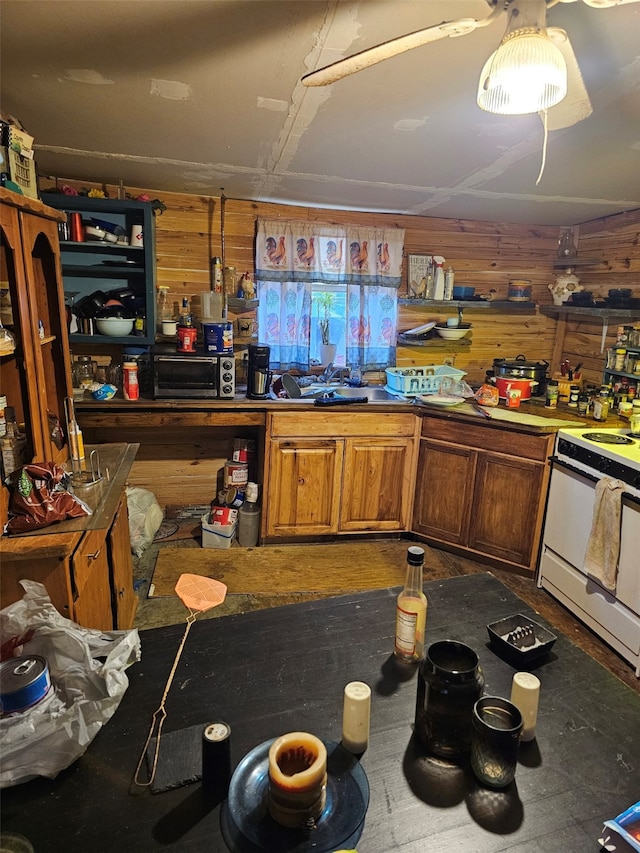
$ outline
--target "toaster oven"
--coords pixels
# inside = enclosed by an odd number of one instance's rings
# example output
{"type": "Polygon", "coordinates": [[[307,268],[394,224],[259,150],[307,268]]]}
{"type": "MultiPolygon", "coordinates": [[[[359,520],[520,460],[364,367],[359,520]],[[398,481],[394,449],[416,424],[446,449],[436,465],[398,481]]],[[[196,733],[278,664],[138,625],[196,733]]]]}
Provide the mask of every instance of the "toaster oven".
{"type": "Polygon", "coordinates": [[[235,395],[235,360],[233,354],[222,354],[198,352],[194,353],[177,353],[172,347],[160,345],[154,348],[153,361],[153,376],[154,398],[194,398],[233,399],[235,395]]]}

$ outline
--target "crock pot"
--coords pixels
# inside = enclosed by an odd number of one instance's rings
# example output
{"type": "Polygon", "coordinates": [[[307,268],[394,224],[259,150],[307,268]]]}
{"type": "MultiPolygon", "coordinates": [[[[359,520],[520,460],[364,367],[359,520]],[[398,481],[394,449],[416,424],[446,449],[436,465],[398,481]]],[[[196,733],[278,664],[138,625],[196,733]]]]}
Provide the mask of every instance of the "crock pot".
{"type": "Polygon", "coordinates": [[[534,395],[544,395],[546,386],[547,370],[550,364],[546,361],[535,361],[527,360],[523,354],[519,354],[513,358],[498,358],[493,360],[493,376],[500,377],[508,376],[512,378],[519,378],[535,380],[538,383],[534,390],[534,395]]]}
{"type": "Polygon", "coordinates": [[[497,387],[500,398],[506,398],[508,390],[519,390],[521,393],[521,399],[525,400],[531,397],[539,382],[535,380],[505,375],[500,377],[492,377],[491,380],[497,387]]]}

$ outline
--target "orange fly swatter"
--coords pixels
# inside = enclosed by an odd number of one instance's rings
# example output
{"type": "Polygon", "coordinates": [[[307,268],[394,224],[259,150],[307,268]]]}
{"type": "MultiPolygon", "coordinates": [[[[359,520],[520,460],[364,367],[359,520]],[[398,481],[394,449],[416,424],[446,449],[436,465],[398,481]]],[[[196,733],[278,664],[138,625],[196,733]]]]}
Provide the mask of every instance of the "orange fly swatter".
{"type": "Polygon", "coordinates": [[[225,600],[227,589],[226,585],[217,580],[192,574],[181,574],[175,587],[175,592],[189,610],[185,630],[166,683],[160,704],[153,715],[150,730],[137,766],[134,778],[134,783],[142,787],[151,785],[154,779],[157,765],[162,727],[167,715],[165,709],[165,703],[188,635],[192,624],[196,621],[197,613],[206,611],[220,604],[225,600]],[[139,776],[146,753],[155,732],[156,742],[152,766],[147,781],[140,781],[139,776]]]}

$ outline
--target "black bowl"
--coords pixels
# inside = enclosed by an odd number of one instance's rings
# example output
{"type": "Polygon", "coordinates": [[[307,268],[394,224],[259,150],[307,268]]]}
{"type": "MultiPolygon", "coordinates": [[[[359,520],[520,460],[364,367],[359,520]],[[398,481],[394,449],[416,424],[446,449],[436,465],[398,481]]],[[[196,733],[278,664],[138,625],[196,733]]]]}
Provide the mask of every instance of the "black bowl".
{"type": "Polygon", "coordinates": [[[591,306],[594,304],[592,292],[588,291],[583,291],[581,292],[574,292],[571,296],[571,304],[579,306],[591,306]]]}
{"type": "Polygon", "coordinates": [[[104,307],[95,315],[97,319],[111,318],[130,319],[135,319],[135,312],[123,305],[113,305],[104,307]]]}
{"type": "Polygon", "coordinates": [[[490,624],[487,628],[491,642],[499,653],[519,665],[528,664],[545,656],[549,653],[557,638],[554,634],[528,617],[521,614],[515,614],[490,624]]]}
{"type": "Polygon", "coordinates": [[[632,295],[632,290],[629,288],[616,288],[614,289],[609,289],[608,294],[609,298],[614,299],[630,299],[632,295]]]}

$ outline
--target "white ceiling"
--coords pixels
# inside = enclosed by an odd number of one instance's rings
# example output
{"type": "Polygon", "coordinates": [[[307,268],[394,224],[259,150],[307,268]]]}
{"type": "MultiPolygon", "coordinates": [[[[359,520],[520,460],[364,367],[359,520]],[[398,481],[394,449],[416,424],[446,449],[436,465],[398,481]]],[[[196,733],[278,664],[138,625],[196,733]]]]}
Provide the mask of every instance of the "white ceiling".
{"type": "Polygon", "coordinates": [[[1,0],[1,109],[19,119],[35,138],[39,173],[179,192],[249,199],[454,218],[567,226],[640,207],[640,2],[600,10],[579,2],[563,3],[548,10],[548,23],[568,30],[595,111],[576,126],[550,133],[544,175],[536,187],[543,149],[542,124],[537,116],[500,117],[482,112],[474,102],[481,66],[500,41],[503,23],[413,50],[324,88],[307,89],[299,78],[310,70],[392,37],[458,17],[486,17],[488,0],[362,0],[91,0],[1,0]]]}

